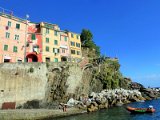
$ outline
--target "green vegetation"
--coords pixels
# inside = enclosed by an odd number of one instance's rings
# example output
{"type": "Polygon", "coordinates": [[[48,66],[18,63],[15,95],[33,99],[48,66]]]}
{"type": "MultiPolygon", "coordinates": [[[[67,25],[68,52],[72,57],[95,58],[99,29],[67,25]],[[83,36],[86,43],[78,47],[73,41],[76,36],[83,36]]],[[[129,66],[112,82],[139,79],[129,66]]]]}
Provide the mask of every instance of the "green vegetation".
{"type": "Polygon", "coordinates": [[[28,71],[31,73],[35,72],[34,71],[34,68],[32,66],[31,69],[30,67],[28,71]]]}
{"type": "Polygon", "coordinates": [[[117,58],[114,58],[112,59],[108,57],[100,55],[100,47],[95,44],[93,40],[93,35],[90,30],[84,29],[83,29],[81,33],[81,37],[82,47],[83,56],[86,57],[90,58],[89,61],[91,63],[95,65],[101,64],[100,71],[100,72],[96,70],[93,74],[93,78],[96,78],[97,80],[101,80],[102,84],[103,82],[103,87],[104,89],[108,89],[123,88],[128,89],[128,85],[130,82],[131,81],[126,78],[123,77],[119,69],[120,69],[120,65],[117,58]]]}
{"type": "Polygon", "coordinates": [[[120,65],[117,59],[109,59],[109,58],[105,60],[103,64],[102,66],[101,64],[101,69],[99,73],[96,76],[97,79],[101,80],[101,81],[103,84],[103,88],[106,89],[124,88],[126,88],[127,90],[128,86],[127,85],[128,83],[122,75],[120,71],[119,72],[120,65]]]}
{"type": "MultiPolygon", "coordinates": [[[[81,34],[80,38],[81,36],[82,47],[89,48],[90,51],[94,51],[94,53],[98,58],[100,55],[100,47],[95,44],[93,40],[93,34],[89,31],[91,30],[83,29],[81,33],[81,34]]],[[[91,55],[90,57],[92,57],[91,55]]]]}

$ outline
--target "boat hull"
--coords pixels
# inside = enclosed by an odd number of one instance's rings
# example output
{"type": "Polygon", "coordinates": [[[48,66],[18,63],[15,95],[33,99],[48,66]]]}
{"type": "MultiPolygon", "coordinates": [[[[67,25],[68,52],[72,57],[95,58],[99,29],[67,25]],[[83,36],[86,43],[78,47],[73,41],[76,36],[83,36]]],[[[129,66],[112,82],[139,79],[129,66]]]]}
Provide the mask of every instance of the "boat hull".
{"type": "Polygon", "coordinates": [[[142,108],[138,108],[128,107],[126,108],[129,112],[134,113],[154,113],[155,111],[155,109],[142,108]]]}

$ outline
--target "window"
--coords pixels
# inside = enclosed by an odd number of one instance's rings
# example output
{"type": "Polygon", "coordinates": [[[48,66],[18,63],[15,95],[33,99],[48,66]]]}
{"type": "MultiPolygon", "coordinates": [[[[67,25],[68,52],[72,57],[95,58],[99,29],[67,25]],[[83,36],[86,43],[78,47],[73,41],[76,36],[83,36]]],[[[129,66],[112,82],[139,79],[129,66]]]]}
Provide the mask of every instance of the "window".
{"type": "Polygon", "coordinates": [[[77,39],[79,39],[79,35],[77,35],[77,39]]]}
{"type": "Polygon", "coordinates": [[[72,42],[71,40],[71,46],[75,46],[75,42],[72,42]]]}
{"type": "Polygon", "coordinates": [[[49,43],[49,38],[46,38],[46,43],[49,43]]]}
{"type": "Polygon", "coordinates": [[[36,52],[40,51],[39,50],[39,46],[38,45],[34,45],[33,47],[33,51],[36,52]]]}
{"type": "Polygon", "coordinates": [[[6,38],[10,38],[10,33],[6,32],[6,38]]]}
{"type": "Polygon", "coordinates": [[[53,48],[53,53],[59,53],[59,49],[55,48],[53,48]]]}
{"type": "Polygon", "coordinates": [[[71,33],[71,37],[74,38],[74,34],[71,33]]]}
{"type": "Polygon", "coordinates": [[[19,35],[15,35],[15,40],[19,40],[19,35]]]}
{"type": "Polygon", "coordinates": [[[46,57],[46,62],[50,62],[50,58],[48,57],[46,57]]]}
{"type": "Polygon", "coordinates": [[[80,51],[77,51],[77,55],[80,55],[80,51]]]}
{"type": "Polygon", "coordinates": [[[36,35],[34,34],[32,34],[31,38],[32,40],[36,40],[36,35]]]}
{"type": "Polygon", "coordinates": [[[76,43],[76,47],[79,47],[80,49],[80,43],[76,43]]]}
{"type": "Polygon", "coordinates": [[[58,58],[54,58],[54,62],[58,62],[58,58]]]}
{"type": "Polygon", "coordinates": [[[65,49],[62,49],[62,53],[65,53],[65,49]]]}
{"type": "Polygon", "coordinates": [[[49,28],[46,28],[46,33],[49,34],[49,28]]]}
{"type": "Polygon", "coordinates": [[[54,40],[54,45],[58,45],[58,41],[56,40],[54,40]]]}
{"type": "Polygon", "coordinates": [[[58,32],[56,31],[54,31],[54,35],[57,36],[58,34],[58,32]]]}
{"type": "Polygon", "coordinates": [[[11,27],[11,23],[12,22],[8,21],[8,27],[11,27]]]}
{"type": "Polygon", "coordinates": [[[67,36],[66,37],[65,35],[64,40],[67,41],[67,36]]]}
{"type": "Polygon", "coordinates": [[[13,48],[13,52],[17,52],[17,46],[14,46],[13,48]]]}
{"type": "Polygon", "coordinates": [[[46,51],[49,52],[49,48],[50,47],[46,46],[46,51]]]}
{"type": "Polygon", "coordinates": [[[71,50],[71,54],[75,54],[75,50],[71,50]]]}
{"type": "Polygon", "coordinates": [[[22,63],[22,60],[18,59],[17,61],[18,63],[22,63]]]}
{"type": "Polygon", "coordinates": [[[17,23],[16,25],[16,29],[20,29],[20,24],[17,23]]]}
{"type": "Polygon", "coordinates": [[[4,45],[4,51],[8,51],[8,45],[4,45]]]}

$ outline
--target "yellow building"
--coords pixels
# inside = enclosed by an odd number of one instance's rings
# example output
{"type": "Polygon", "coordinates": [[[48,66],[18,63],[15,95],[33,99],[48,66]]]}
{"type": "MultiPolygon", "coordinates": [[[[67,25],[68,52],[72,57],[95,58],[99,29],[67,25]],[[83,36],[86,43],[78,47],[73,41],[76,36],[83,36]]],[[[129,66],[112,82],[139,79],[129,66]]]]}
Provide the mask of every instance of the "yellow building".
{"type": "Polygon", "coordinates": [[[59,62],[61,61],[60,52],[59,47],[60,49],[60,29],[58,25],[42,22],[41,22],[40,26],[41,26],[42,42],[42,61],[45,62],[59,62]]]}
{"type": "Polygon", "coordinates": [[[70,47],[70,51],[71,61],[74,62],[79,62],[81,59],[82,58],[81,45],[80,35],[76,33],[70,32],[68,32],[69,42],[70,47]]]}

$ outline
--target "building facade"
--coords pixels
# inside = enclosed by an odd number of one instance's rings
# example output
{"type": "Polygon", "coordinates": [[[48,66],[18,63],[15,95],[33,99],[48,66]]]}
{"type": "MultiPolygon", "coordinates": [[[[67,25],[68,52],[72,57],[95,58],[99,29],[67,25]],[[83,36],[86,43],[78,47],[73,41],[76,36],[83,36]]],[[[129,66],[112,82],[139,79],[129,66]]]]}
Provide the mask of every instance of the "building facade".
{"type": "Polygon", "coordinates": [[[71,55],[70,60],[73,62],[77,62],[81,61],[82,55],[81,48],[81,44],[80,35],[76,33],[70,32],[68,32],[69,41],[70,51],[70,57],[71,55]]]}
{"type": "Polygon", "coordinates": [[[26,21],[22,19],[15,17],[15,16],[3,13],[0,13],[0,63],[7,62],[20,62],[24,61],[24,45],[26,37],[26,21]]]}
{"type": "Polygon", "coordinates": [[[26,61],[29,62],[42,62],[42,36],[40,26],[40,24],[34,23],[28,23],[28,27],[27,25],[28,31],[27,37],[26,50],[26,61]]]}
{"type": "Polygon", "coordinates": [[[11,14],[11,15],[3,13],[0,13],[0,63],[7,62],[61,62],[65,61],[72,62],[78,62],[82,59],[81,44],[80,36],[79,34],[67,31],[62,31],[58,25],[44,22],[38,23],[33,23],[23,19],[16,17],[11,14]]]}
{"type": "Polygon", "coordinates": [[[60,49],[59,51],[60,47],[60,29],[58,25],[42,22],[40,23],[42,38],[42,61],[45,62],[60,62],[61,60],[60,53],[60,49]]]}
{"type": "Polygon", "coordinates": [[[71,57],[70,52],[69,39],[68,35],[65,31],[61,31],[60,34],[60,51],[61,61],[68,61],[70,58],[71,57]]]}

